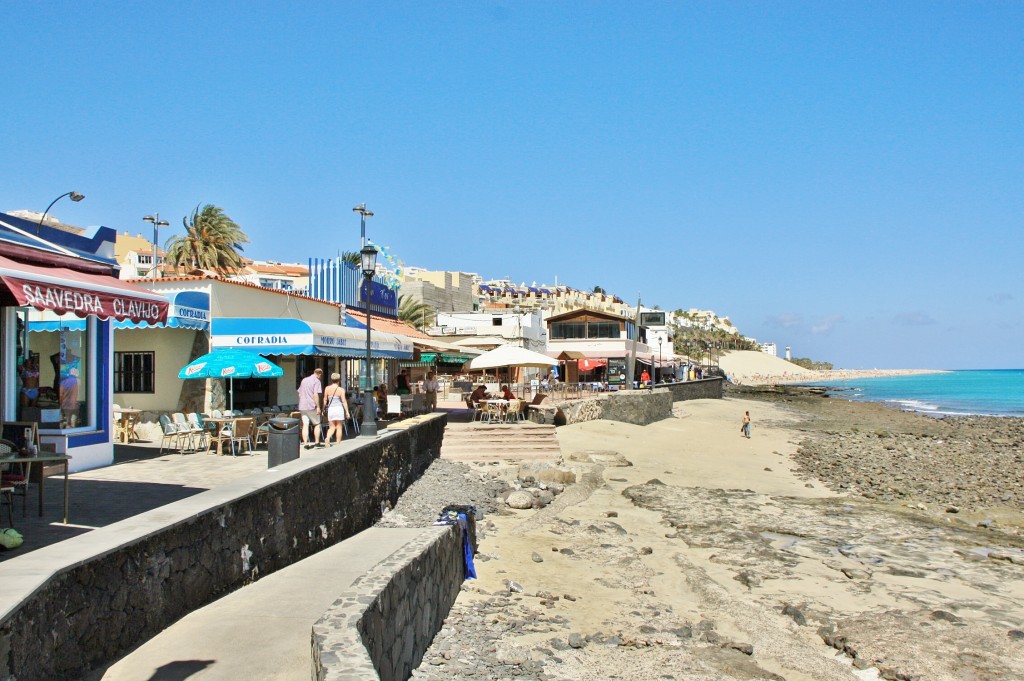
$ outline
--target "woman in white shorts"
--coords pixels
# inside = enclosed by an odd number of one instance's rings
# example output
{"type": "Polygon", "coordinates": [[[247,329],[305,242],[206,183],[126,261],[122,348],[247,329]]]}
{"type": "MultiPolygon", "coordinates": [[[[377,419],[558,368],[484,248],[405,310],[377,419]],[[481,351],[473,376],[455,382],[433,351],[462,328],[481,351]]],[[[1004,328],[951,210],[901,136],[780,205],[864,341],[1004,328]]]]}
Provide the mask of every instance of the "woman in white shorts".
{"type": "Polygon", "coordinates": [[[327,416],[330,426],[325,437],[325,443],[330,447],[332,434],[337,433],[335,442],[340,443],[343,438],[345,421],[349,416],[349,409],[345,390],[340,386],[340,373],[332,373],[331,382],[324,391],[324,398],[327,411],[327,416]]]}

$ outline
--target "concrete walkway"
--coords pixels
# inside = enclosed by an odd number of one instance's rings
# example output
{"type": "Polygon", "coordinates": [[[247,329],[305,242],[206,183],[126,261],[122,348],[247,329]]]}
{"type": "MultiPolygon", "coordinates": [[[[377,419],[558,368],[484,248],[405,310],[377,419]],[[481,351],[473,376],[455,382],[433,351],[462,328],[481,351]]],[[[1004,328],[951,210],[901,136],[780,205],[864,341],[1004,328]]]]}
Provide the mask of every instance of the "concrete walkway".
{"type": "Polygon", "coordinates": [[[331,605],[359,577],[423,532],[423,528],[370,528],[324,551],[265,577],[186,616],[104,671],[89,676],[87,681],[167,681],[184,679],[209,681],[266,680],[309,680],[311,672],[311,628],[331,605]]]}

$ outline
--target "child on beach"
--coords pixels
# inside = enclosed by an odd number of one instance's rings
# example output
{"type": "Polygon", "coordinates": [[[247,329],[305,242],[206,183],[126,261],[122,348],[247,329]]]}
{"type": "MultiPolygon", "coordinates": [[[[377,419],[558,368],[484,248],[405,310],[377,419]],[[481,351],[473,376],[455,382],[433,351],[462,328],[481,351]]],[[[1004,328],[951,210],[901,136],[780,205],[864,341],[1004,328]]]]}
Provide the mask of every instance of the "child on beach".
{"type": "Polygon", "coordinates": [[[746,411],[744,415],[742,420],[741,431],[741,435],[745,435],[748,439],[751,437],[750,432],[750,424],[751,420],[749,412],[750,411],[746,411]]]}

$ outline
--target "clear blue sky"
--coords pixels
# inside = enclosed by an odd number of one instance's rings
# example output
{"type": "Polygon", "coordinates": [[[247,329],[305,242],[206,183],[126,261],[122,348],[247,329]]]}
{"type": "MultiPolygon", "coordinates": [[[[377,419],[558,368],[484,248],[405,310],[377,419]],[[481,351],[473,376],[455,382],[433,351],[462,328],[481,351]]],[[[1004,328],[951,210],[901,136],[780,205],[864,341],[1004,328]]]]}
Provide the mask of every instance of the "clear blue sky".
{"type": "Polygon", "coordinates": [[[666,309],[707,307],[731,318],[744,333],[844,367],[1002,368],[1024,366],[1024,2],[773,3],[506,2],[502,3],[216,3],[7,2],[0,5],[4,34],[0,210],[40,209],[71,188],[88,195],[81,204],[62,200],[52,211],[65,222],[150,233],[141,217],[156,210],[174,226],[199,202],[220,205],[251,235],[248,257],[300,262],[358,248],[359,224],[351,206],[364,201],[377,214],[367,225],[371,237],[409,265],[587,288],[595,286],[666,309]]]}

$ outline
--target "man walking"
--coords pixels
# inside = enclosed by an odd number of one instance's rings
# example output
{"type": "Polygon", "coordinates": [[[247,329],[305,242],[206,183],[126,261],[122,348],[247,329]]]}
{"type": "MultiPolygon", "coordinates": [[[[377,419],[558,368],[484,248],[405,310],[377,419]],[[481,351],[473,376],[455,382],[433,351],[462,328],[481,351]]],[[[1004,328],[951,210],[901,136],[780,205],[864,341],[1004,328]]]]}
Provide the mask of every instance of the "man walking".
{"type": "Polygon", "coordinates": [[[426,395],[425,402],[425,406],[428,412],[432,412],[436,409],[437,399],[437,395],[439,388],[439,382],[437,381],[433,372],[428,372],[424,381],[423,386],[426,395]]]}
{"type": "Polygon", "coordinates": [[[306,450],[315,446],[319,448],[325,447],[320,442],[320,430],[322,406],[322,369],[316,368],[313,373],[302,380],[298,389],[298,409],[301,414],[302,424],[301,439],[306,450]],[[313,445],[309,444],[308,432],[311,424],[313,428],[313,445]]]}
{"type": "Polygon", "coordinates": [[[750,433],[751,419],[749,412],[750,411],[746,411],[742,419],[741,429],[741,435],[745,435],[745,437],[749,439],[751,437],[750,433]]]}

